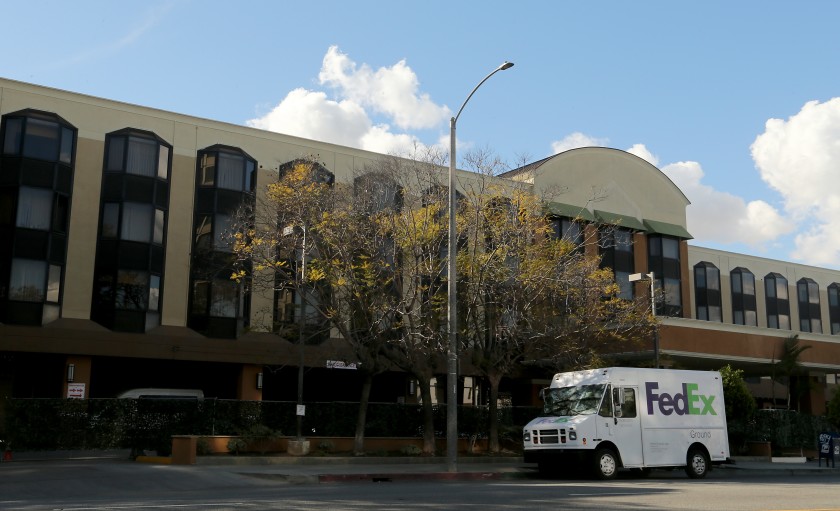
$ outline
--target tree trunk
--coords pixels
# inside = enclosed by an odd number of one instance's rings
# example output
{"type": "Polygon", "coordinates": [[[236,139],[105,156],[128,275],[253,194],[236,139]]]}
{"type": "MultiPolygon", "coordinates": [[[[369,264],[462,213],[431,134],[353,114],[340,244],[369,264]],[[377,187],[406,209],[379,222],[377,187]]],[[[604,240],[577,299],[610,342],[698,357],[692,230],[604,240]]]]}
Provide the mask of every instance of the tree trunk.
{"type": "Polygon", "coordinates": [[[430,455],[434,455],[436,450],[435,440],[434,419],[434,410],[432,402],[430,383],[430,378],[424,376],[418,377],[418,385],[420,389],[423,411],[423,454],[430,455]]]}
{"type": "Polygon", "coordinates": [[[488,451],[491,453],[497,453],[500,451],[499,438],[499,427],[498,404],[499,388],[501,376],[495,374],[488,377],[490,388],[488,412],[489,410],[489,428],[488,451]]]}
{"type": "Polygon", "coordinates": [[[364,434],[366,423],[366,416],[373,379],[373,374],[369,372],[365,371],[361,392],[355,432],[354,446],[353,450],[355,455],[360,456],[365,454],[364,449],[364,434]]]}

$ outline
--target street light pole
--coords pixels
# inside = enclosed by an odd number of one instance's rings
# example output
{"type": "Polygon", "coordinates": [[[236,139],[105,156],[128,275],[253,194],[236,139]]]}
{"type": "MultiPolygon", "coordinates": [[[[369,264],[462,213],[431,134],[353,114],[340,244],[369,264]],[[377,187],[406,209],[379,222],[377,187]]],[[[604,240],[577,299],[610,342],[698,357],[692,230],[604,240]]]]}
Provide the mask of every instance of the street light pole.
{"type": "Polygon", "coordinates": [[[303,441],[302,428],[302,422],[305,409],[303,402],[304,366],[305,359],[304,350],[305,341],[304,332],[306,323],[305,314],[305,302],[304,295],[306,255],[306,237],[307,231],[304,224],[302,228],[301,264],[298,291],[300,302],[299,333],[299,357],[297,391],[296,422],[296,433],[298,441],[303,441]]]}
{"type": "MultiPolygon", "coordinates": [[[[642,281],[646,280],[650,282],[650,291],[651,313],[655,323],[656,319],[655,287],[655,273],[652,271],[646,274],[638,273],[629,275],[628,279],[631,282],[642,281]]],[[[654,346],[655,368],[659,368],[659,347],[658,328],[654,324],[654,346]]]]}
{"type": "Polygon", "coordinates": [[[456,126],[459,116],[470,99],[482,84],[499,71],[508,69],[515,64],[506,61],[490,73],[475,86],[461,106],[456,115],[450,119],[450,147],[448,185],[449,190],[448,207],[449,218],[448,241],[448,309],[447,323],[448,329],[447,420],[447,463],[449,472],[457,472],[457,444],[458,440],[457,417],[457,383],[458,361],[457,320],[457,306],[456,302],[457,290],[456,282],[457,278],[456,260],[457,248],[455,166],[456,166],[456,126]]]}

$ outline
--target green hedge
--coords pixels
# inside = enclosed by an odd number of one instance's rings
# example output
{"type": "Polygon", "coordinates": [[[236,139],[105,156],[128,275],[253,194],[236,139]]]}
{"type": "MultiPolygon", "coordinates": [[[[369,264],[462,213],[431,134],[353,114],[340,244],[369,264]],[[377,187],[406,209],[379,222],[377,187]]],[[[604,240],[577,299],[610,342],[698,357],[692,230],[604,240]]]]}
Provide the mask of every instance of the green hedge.
{"type": "MultiPolygon", "coordinates": [[[[745,419],[728,421],[729,438],[733,449],[741,449],[748,441],[770,442],[774,450],[803,448],[808,449],[816,448],[817,437],[820,432],[836,430],[825,417],[817,417],[786,410],[757,410],[745,419]]],[[[739,454],[733,451],[733,455],[739,454]]]]}
{"type": "MultiPolygon", "coordinates": [[[[163,455],[171,450],[171,435],[240,435],[259,424],[288,436],[295,434],[297,426],[296,402],[218,400],[214,399],[198,400],[92,399],[85,400],[63,399],[7,399],[6,404],[5,439],[16,450],[100,449],[129,448],[138,453],[143,450],[154,450],[163,455]]],[[[385,403],[371,403],[368,408],[365,435],[369,437],[422,437],[423,412],[421,406],[385,403]]],[[[358,403],[307,403],[303,426],[303,435],[354,437],[358,403]]],[[[480,407],[460,407],[458,425],[462,436],[486,437],[489,429],[488,409],[480,407]]],[[[539,408],[503,408],[499,410],[500,432],[519,437],[523,425],[539,414],[539,408]]],[[[436,436],[444,436],[446,428],[446,406],[439,406],[434,409],[436,436]]]]}

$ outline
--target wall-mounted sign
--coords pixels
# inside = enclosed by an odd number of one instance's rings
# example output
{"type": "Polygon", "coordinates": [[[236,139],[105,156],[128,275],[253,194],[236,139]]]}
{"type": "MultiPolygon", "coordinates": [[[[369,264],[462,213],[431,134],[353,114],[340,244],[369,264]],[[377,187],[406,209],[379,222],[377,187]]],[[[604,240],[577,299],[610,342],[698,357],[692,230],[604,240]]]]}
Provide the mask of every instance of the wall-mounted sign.
{"type": "Polygon", "coordinates": [[[357,369],[357,363],[347,363],[343,361],[327,360],[326,365],[327,368],[336,369],[353,369],[353,370],[357,369]]]}
{"type": "Polygon", "coordinates": [[[72,399],[85,399],[86,383],[68,383],[67,390],[67,398],[72,399]]]}

